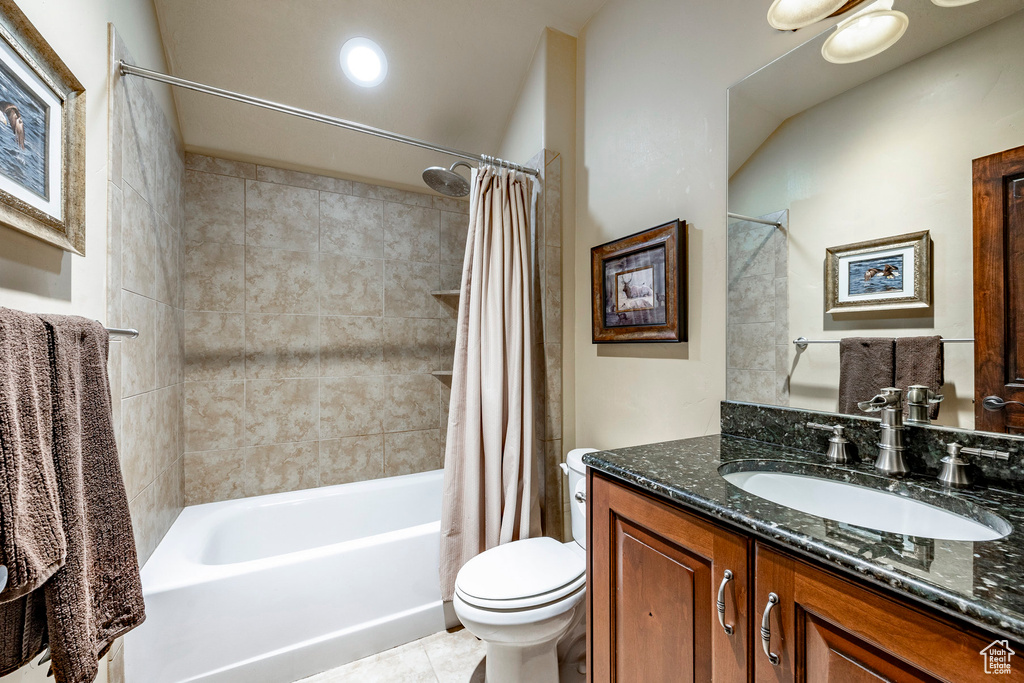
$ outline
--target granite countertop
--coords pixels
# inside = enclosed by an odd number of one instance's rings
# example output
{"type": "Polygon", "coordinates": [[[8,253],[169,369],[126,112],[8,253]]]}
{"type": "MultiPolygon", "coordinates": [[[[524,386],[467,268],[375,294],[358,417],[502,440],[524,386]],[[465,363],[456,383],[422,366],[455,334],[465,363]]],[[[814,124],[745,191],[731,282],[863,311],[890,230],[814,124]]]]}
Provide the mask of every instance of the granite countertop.
{"type": "Polygon", "coordinates": [[[869,458],[853,466],[827,465],[824,455],[727,435],[717,435],[586,454],[583,461],[594,469],[799,553],[886,587],[909,598],[1020,642],[1024,641],[1024,495],[996,488],[981,488],[947,493],[932,477],[916,476],[900,481],[877,475],[869,458]],[[994,513],[1014,526],[1012,531],[1002,539],[980,542],[940,540],[875,531],[829,520],[779,505],[745,492],[723,479],[718,469],[725,464],[724,470],[750,469],[815,474],[898,493],[984,521],[994,513]],[[747,460],[743,465],[728,465],[747,460]]]}

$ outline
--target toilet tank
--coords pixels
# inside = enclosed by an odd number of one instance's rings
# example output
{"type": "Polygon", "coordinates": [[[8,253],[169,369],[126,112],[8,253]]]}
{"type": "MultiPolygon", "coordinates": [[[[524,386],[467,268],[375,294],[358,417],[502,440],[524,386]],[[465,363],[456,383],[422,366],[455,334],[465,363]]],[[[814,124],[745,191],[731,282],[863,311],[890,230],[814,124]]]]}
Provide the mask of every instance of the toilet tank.
{"type": "Polygon", "coordinates": [[[599,449],[589,448],[579,448],[571,450],[566,457],[566,466],[565,470],[568,476],[568,480],[570,499],[571,521],[573,540],[582,547],[586,549],[586,508],[585,504],[586,488],[586,468],[582,459],[585,454],[595,452],[599,449]],[[576,497],[577,493],[582,493],[584,503],[579,501],[576,497]]]}

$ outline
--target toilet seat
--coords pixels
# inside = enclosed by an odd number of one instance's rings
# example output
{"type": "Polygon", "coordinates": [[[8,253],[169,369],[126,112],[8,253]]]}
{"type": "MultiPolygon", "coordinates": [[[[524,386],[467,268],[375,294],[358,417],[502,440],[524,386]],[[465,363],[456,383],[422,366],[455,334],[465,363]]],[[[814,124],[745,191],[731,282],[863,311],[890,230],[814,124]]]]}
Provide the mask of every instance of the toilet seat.
{"type": "Polygon", "coordinates": [[[551,538],[543,537],[517,541],[492,548],[469,560],[458,573],[454,593],[467,605],[486,611],[505,611],[530,610],[554,604],[585,589],[586,575],[585,559],[581,553],[551,538]]]}

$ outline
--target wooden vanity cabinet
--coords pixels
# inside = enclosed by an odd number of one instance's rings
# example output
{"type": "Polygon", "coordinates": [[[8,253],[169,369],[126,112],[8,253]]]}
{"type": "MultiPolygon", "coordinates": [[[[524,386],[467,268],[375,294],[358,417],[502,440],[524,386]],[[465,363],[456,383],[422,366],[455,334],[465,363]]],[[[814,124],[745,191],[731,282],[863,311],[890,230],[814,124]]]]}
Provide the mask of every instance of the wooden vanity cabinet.
{"type": "MultiPolygon", "coordinates": [[[[818,682],[857,683],[950,681],[957,683],[992,679],[985,673],[981,652],[994,638],[983,638],[936,617],[758,543],[755,547],[754,614],[759,633],[754,655],[755,680],[759,683],[818,682]],[[780,660],[773,666],[762,649],[760,624],[772,592],[779,597],[769,616],[770,649],[780,660]]],[[[1010,680],[1021,680],[1020,674],[1001,677],[1010,680]]]]}
{"type": "Polygon", "coordinates": [[[628,683],[743,681],[749,680],[750,624],[747,613],[751,540],[639,492],[590,473],[588,477],[587,503],[589,512],[588,544],[591,560],[588,566],[589,629],[588,668],[590,681],[628,683]],[[725,625],[732,627],[729,635],[720,623],[717,608],[718,592],[728,570],[733,578],[726,582],[723,595],[725,625]]]}
{"type": "MultiPolygon", "coordinates": [[[[995,638],[888,595],[870,585],[850,580],[646,494],[591,470],[588,476],[588,670],[591,683],[725,682],[798,683],[936,682],[964,683],[989,680],[980,652],[995,638]],[[762,616],[773,592],[779,598],[769,614],[770,651],[779,657],[774,665],[762,649],[762,616]],[[725,621],[734,630],[730,636],[720,625],[716,608],[719,588],[727,570],[733,574],[724,591],[725,621]]],[[[1000,680],[1024,681],[1024,659],[1013,658],[1013,672],[1000,680]]]]}

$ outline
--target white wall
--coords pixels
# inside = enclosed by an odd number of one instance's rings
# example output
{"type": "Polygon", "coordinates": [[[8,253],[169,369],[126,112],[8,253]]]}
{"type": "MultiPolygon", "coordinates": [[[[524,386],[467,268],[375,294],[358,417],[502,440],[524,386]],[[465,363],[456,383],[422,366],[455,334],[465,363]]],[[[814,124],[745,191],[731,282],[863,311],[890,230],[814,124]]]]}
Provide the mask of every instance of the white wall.
{"type": "MultiPolygon", "coordinates": [[[[86,257],[74,256],[9,229],[0,227],[0,306],[38,312],[72,313],[103,320],[105,316],[106,263],[107,145],[107,72],[108,66],[107,23],[113,22],[141,65],[164,70],[164,55],[155,13],[150,0],[20,0],[19,5],[31,21],[85,87],[87,104],[86,117],[86,257]]],[[[47,668],[32,665],[0,679],[4,683],[42,683],[53,680],[45,676],[47,668]]],[[[154,88],[167,117],[177,128],[177,120],[169,92],[165,89],[154,88]]],[[[101,666],[97,681],[104,683],[108,680],[106,666],[101,666]]]]}
{"type": "MultiPolygon", "coordinates": [[[[154,9],[150,0],[21,0],[18,5],[86,88],[86,166],[86,257],[74,256],[9,229],[0,227],[0,306],[38,312],[74,313],[103,320],[105,316],[106,241],[107,115],[107,22],[113,22],[141,64],[156,69],[164,69],[164,54],[154,9]]],[[[177,122],[169,91],[154,88],[170,121],[177,122]]]]}
{"type": "MultiPolygon", "coordinates": [[[[892,336],[937,334],[952,338],[973,338],[972,203],[972,159],[1024,144],[1024,13],[1020,13],[808,110],[784,123],[730,180],[730,209],[751,216],[788,208],[790,212],[789,269],[790,327],[793,337],[892,336]],[[928,229],[934,243],[934,309],[914,314],[824,314],[822,267],[827,247],[928,229]]],[[[812,347],[800,355],[791,377],[791,406],[830,411],[837,410],[839,355],[834,347],[812,347]]],[[[945,399],[939,423],[973,428],[974,348],[969,343],[945,345],[945,399]]]]}
{"type": "Polygon", "coordinates": [[[719,402],[725,398],[725,351],[727,136],[726,88],[815,33],[781,33],[767,26],[762,4],[739,0],[704,2],[700,0],[610,0],[585,28],[579,37],[577,103],[577,201],[575,263],[576,442],[604,449],[719,432],[719,402]],[[591,343],[590,278],[590,247],[679,217],[689,222],[689,344],[595,344],[591,343]]]}

